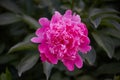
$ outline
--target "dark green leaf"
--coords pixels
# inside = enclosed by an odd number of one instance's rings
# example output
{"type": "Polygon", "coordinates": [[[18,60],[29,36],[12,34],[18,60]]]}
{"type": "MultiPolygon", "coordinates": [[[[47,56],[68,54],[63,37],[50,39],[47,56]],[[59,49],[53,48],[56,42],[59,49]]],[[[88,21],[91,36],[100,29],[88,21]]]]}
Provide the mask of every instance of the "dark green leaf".
{"type": "Polygon", "coordinates": [[[23,15],[22,18],[24,21],[25,22],[32,28],[36,30],[36,29],[40,27],[40,26],[37,21],[33,18],[29,16],[25,15],[23,15]]]}
{"type": "Polygon", "coordinates": [[[101,17],[99,17],[94,20],[90,19],[91,22],[94,26],[96,28],[100,25],[101,21],[101,17]]]}
{"type": "Polygon", "coordinates": [[[93,47],[92,50],[86,54],[83,54],[83,57],[87,60],[90,65],[93,65],[96,59],[96,53],[93,47]]]}
{"type": "Polygon", "coordinates": [[[120,73],[120,63],[108,63],[110,64],[105,64],[99,67],[96,71],[97,74],[98,72],[98,75],[103,74],[115,74],[120,73]]]}
{"type": "Polygon", "coordinates": [[[0,45],[0,54],[4,51],[5,47],[5,45],[6,44],[2,43],[0,45]]]}
{"type": "Polygon", "coordinates": [[[114,55],[114,58],[117,58],[115,59],[120,60],[120,49],[117,51],[116,52],[114,55]]]}
{"type": "Polygon", "coordinates": [[[0,25],[5,25],[17,22],[21,20],[19,15],[18,15],[11,13],[3,13],[5,14],[1,14],[0,17],[0,25]]]}
{"type": "Polygon", "coordinates": [[[16,55],[4,55],[0,56],[0,64],[4,64],[14,60],[18,58],[18,56],[16,55]]]}
{"type": "Polygon", "coordinates": [[[7,67],[6,69],[6,74],[7,80],[12,80],[12,78],[11,74],[8,69],[7,67]]]}
{"type": "Polygon", "coordinates": [[[52,67],[53,69],[53,64],[47,63],[49,62],[44,62],[43,65],[44,72],[46,76],[47,80],[48,80],[51,72],[52,67]]]}
{"type": "Polygon", "coordinates": [[[19,7],[13,2],[9,0],[1,0],[0,3],[1,6],[15,13],[21,13],[23,12],[19,9],[21,8],[17,8],[19,7]]]}
{"type": "Polygon", "coordinates": [[[101,32],[101,34],[96,32],[93,32],[92,35],[95,40],[98,44],[100,46],[105,50],[109,58],[113,58],[112,57],[114,53],[114,47],[115,49],[112,39],[109,37],[104,35],[103,36],[101,32]]]}
{"type": "Polygon", "coordinates": [[[95,80],[92,76],[88,75],[84,75],[82,76],[77,78],[77,80],[95,80]]]}
{"type": "Polygon", "coordinates": [[[108,23],[112,25],[117,29],[120,31],[120,23],[116,21],[112,20],[109,20],[108,23]]]}
{"type": "Polygon", "coordinates": [[[120,13],[116,10],[111,8],[107,8],[99,9],[97,8],[93,9],[93,7],[91,11],[90,9],[89,17],[90,17],[103,14],[107,14],[110,13],[108,14],[113,13],[120,13]]]}
{"type": "Polygon", "coordinates": [[[0,77],[0,80],[7,80],[5,73],[2,73],[0,77]]]}
{"type": "Polygon", "coordinates": [[[0,76],[0,80],[12,80],[11,74],[7,68],[6,71],[6,72],[1,74],[0,76]]]}
{"type": "Polygon", "coordinates": [[[108,29],[104,29],[100,32],[103,33],[113,36],[117,38],[120,38],[120,31],[117,30],[113,28],[106,28],[108,29]]]}
{"type": "Polygon", "coordinates": [[[63,79],[60,73],[58,72],[57,72],[52,75],[50,80],[62,80],[63,79]]]}
{"type": "Polygon", "coordinates": [[[37,49],[37,45],[34,44],[30,42],[21,42],[17,44],[10,48],[9,52],[7,53],[12,53],[18,51],[29,50],[33,50],[37,49]]]}
{"type": "Polygon", "coordinates": [[[28,70],[32,68],[37,62],[39,58],[39,54],[35,53],[36,54],[27,54],[21,61],[17,66],[19,76],[23,75],[21,74],[28,70]]]}

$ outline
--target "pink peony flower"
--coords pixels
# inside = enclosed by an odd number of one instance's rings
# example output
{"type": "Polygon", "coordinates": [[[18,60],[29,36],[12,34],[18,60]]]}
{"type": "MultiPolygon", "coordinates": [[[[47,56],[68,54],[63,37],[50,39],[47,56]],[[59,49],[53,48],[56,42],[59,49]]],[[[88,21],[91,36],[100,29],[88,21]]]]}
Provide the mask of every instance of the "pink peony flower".
{"type": "Polygon", "coordinates": [[[58,12],[56,11],[54,15],[53,15],[51,20],[49,20],[46,18],[41,18],[39,19],[39,23],[40,23],[42,27],[38,29],[37,29],[36,33],[37,37],[34,37],[30,40],[35,43],[39,43],[38,49],[39,49],[41,59],[44,63],[46,61],[53,64],[57,64],[58,60],[61,60],[65,66],[66,66],[69,71],[73,71],[74,69],[74,65],[76,65],[76,67],[81,68],[83,66],[83,62],[81,57],[78,53],[78,51],[83,52],[81,53],[86,53],[91,50],[90,41],[88,37],[88,31],[85,24],[81,22],[81,20],[80,16],[75,14],[75,12],[72,16],[72,12],[71,10],[67,10],[64,15],[62,15],[58,12]]]}

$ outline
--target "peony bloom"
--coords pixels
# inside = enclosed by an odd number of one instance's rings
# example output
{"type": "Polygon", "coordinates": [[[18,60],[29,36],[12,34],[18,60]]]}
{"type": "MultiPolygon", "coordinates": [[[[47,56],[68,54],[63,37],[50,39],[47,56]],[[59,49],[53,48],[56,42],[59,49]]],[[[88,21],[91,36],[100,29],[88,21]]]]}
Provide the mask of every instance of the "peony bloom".
{"type": "Polygon", "coordinates": [[[32,42],[40,44],[38,46],[38,47],[40,54],[41,59],[44,63],[46,61],[53,64],[57,64],[58,60],[62,61],[65,66],[66,66],[69,71],[73,71],[74,69],[74,65],[79,68],[81,68],[83,66],[83,62],[81,57],[78,53],[78,51],[83,52],[81,53],[86,53],[91,50],[90,41],[88,37],[88,31],[85,24],[81,22],[81,20],[80,16],[75,14],[75,12],[72,16],[72,12],[71,10],[67,10],[64,15],[62,15],[58,12],[56,11],[54,15],[53,15],[51,20],[49,20],[46,18],[41,18],[40,17],[39,22],[42,27],[37,29],[36,34],[37,37],[33,37],[31,40],[32,42]]]}

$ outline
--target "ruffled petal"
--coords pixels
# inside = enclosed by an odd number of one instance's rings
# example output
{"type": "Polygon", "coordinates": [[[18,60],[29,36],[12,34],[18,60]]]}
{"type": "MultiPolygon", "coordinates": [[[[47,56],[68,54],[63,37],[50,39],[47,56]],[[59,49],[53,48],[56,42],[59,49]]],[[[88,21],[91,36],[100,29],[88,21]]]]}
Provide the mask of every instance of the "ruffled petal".
{"type": "Polygon", "coordinates": [[[41,53],[40,56],[42,61],[44,62],[48,60],[44,53],[41,53]]]}
{"type": "Polygon", "coordinates": [[[88,31],[86,25],[83,23],[82,23],[78,24],[78,25],[81,29],[84,34],[84,35],[88,36],[88,31]]]}
{"type": "MultiPolygon", "coordinates": [[[[50,53],[49,48],[48,50],[48,45],[46,44],[40,44],[38,48],[41,54],[44,54],[49,61],[50,62],[53,64],[57,64],[58,61],[56,56],[54,54],[50,53]]],[[[42,57],[42,56],[41,55],[41,57],[42,57]]]]}
{"type": "Polygon", "coordinates": [[[35,43],[40,43],[42,39],[40,38],[42,37],[34,37],[30,40],[35,43]]]}
{"type": "Polygon", "coordinates": [[[84,46],[90,44],[90,41],[88,37],[83,35],[83,37],[82,35],[80,39],[81,45],[79,46],[84,46]]]}
{"type": "Polygon", "coordinates": [[[74,21],[80,23],[81,21],[81,19],[79,15],[77,15],[74,13],[72,17],[72,21],[74,21]]]}
{"type": "Polygon", "coordinates": [[[78,68],[82,68],[83,64],[82,58],[78,55],[77,55],[75,60],[75,64],[78,68]]]}
{"type": "Polygon", "coordinates": [[[63,64],[66,66],[69,71],[73,71],[74,69],[74,63],[72,61],[68,60],[63,60],[63,64]]]}
{"type": "Polygon", "coordinates": [[[45,30],[44,28],[38,28],[35,33],[37,36],[43,36],[43,34],[45,30]]]}
{"type": "Polygon", "coordinates": [[[49,27],[50,21],[46,18],[41,18],[40,17],[39,22],[42,27],[49,27]]]}
{"type": "Polygon", "coordinates": [[[80,49],[79,47],[80,52],[85,53],[86,53],[91,50],[91,46],[87,45],[89,46],[80,46],[80,49]]]}
{"type": "Polygon", "coordinates": [[[52,16],[51,23],[57,23],[60,19],[61,21],[62,16],[59,12],[56,11],[54,15],[52,16]]]}
{"type": "Polygon", "coordinates": [[[57,57],[48,51],[49,52],[46,52],[45,56],[46,54],[46,56],[52,64],[57,64],[58,60],[57,57]]]}
{"type": "Polygon", "coordinates": [[[72,18],[72,11],[71,10],[67,10],[63,16],[64,17],[68,18],[72,18]]]}

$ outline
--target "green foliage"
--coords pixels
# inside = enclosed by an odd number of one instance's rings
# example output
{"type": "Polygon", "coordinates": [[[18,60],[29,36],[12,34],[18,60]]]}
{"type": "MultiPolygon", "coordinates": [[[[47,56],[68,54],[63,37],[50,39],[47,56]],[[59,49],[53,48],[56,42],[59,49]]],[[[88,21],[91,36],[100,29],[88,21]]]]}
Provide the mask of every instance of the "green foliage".
{"type": "Polygon", "coordinates": [[[8,69],[7,67],[5,73],[2,73],[0,76],[0,80],[12,80],[12,78],[11,74],[8,69]]]}
{"type": "Polygon", "coordinates": [[[0,80],[54,80],[120,80],[120,67],[119,69],[120,63],[120,17],[119,0],[1,0],[0,3],[0,80]],[[31,43],[31,41],[30,40],[34,33],[37,28],[41,27],[38,23],[38,19],[41,17],[47,17],[50,19],[55,10],[62,12],[61,13],[68,9],[72,9],[75,12],[81,16],[82,20],[87,26],[89,33],[90,41],[91,39],[92,50],[86,54],[81,54],[79,51],[79,53],[83,59],[84,63],[84,65],[82,69],[76,69],[72,72],[69,72],[60,61],[57,65],[52,66],[54,65],[47,63],[42,63],[40,59],[39,58],[39,53],[37,49],[38,45],[31,43]]]}

